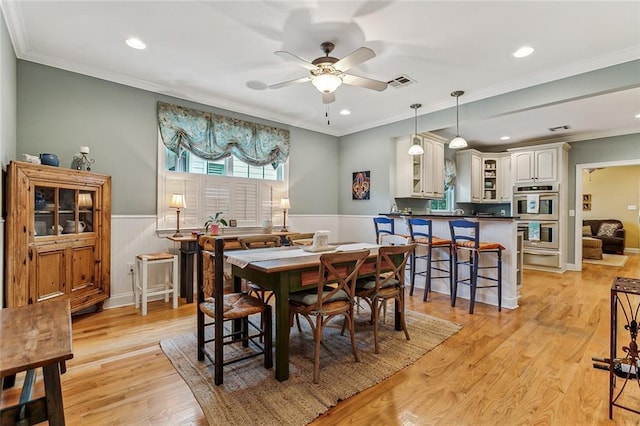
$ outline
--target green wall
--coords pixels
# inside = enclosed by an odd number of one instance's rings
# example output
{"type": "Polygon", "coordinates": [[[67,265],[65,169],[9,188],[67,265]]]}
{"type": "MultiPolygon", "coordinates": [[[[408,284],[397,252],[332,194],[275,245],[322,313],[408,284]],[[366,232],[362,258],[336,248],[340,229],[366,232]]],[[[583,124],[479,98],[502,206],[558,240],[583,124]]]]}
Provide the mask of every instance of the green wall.
{"type": "MultiPolygon", "coordinates": [[[[4,16],[0,13],[0,120],[0,163],[3,170],[6,170],[6,166],[11,159],[15,158],[16,142],[16,58],[6,27],[4,16]]],[[[2,198],[3,185],[0,185],[0,198],[2,198]]]]}
{"type": "Polygon", "coordinates": [[[292,203],[291,214],[315,213],[338,214],[338,204],[336,198],[338,169],[337,152],[338,138],[256,118],[111,82],[21,60],[17,63],[17,157],[24,153],[35,154],[46,152],[57,153],[62,167],[69,167],[80,146],[89,146],[95,163],[91,170],[112,176],[112,212],[117,215],[156,215],[157,145],[158,138],[156,110],[158,101],[163,101],[274,126],[291,129],[291,165],[289,174],[292,184],[290,196],[292,203]]]}
{"type": "MultiPolygon", "coordinates": [[[[576,172],[576,165],[585,164],[637,160],[640,164],[640,134],[634,134],[615,137],[598,139],[572,143],[569,153],[568,163],[569,181],[569,193],[568,197],[569,209],[578,209],[582,206],[575,206],[576,172]]],[[[568,230],[568,258],[571,262],[575,255],[575,217],[569,217],[568,230]]],[[[624,185],[624,182],[612,182],[613,185],[624,185]]]]}

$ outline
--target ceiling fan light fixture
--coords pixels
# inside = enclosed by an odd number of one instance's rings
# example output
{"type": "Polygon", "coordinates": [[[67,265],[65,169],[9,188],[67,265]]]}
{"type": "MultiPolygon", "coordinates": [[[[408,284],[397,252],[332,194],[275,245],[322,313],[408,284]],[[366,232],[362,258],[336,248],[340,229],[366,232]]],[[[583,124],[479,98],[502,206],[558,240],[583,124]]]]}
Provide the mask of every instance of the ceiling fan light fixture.
{"type": "Polygon", "coordinates": [[[424,154],[424,150],[421,144],[421,141],[417,134],[417,109],[423,105],[416,103],[411,105],[410,104],[410,108],[414,109],[414,132],[412,140],[412,144],[408,150],[408,154],[413,156],[420,155],[424,154]]]}
{"type": "Polygon", "coordinates": [[[459,106],[458,102],[459,96],[463,95],[464,91],[459,90],[451,93],[451,97],[452,96],[456,98],[456,135],[449,143],[449,149],[459,149],[464,148],[468,146],[467,141],[463,138],[459,136],[459,106]]]}
{"type": "Polygon", "coordinates": [[[342,83],[342,79],[336,75],[325,73],[313,77],[312,84],[322,93],[333,93],[342,83]]]}

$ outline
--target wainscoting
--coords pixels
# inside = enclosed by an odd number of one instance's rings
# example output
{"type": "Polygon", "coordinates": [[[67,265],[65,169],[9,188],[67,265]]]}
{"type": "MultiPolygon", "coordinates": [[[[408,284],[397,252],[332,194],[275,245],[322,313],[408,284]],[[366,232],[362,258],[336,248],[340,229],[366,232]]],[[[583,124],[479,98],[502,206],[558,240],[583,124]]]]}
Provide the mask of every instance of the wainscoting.
{"type": "MultiPolygon", "coordinates": [[[[111,296],[104,304],[105,309],[129,305],[133,305],[133,276],[130,272],[130,265],[134,264],[136,254],[164,251],[178,252],[179,246],[164,237],[166,233],[157,233],[156,215],[113,215],[112,221],[111,286],[111,296]]],[[[375,243],[372,216],[307,215],[289,215],[288,220],[288,230],[296,232],[310,232],[318,230],[329,230],[331,234],[330,241],[358,241],[375,243]]],[[[274,225],[274,229],[280,229],[279,225],[274,225]]],[[[225,232],[232,232],[228,228],[225,232]]]]}

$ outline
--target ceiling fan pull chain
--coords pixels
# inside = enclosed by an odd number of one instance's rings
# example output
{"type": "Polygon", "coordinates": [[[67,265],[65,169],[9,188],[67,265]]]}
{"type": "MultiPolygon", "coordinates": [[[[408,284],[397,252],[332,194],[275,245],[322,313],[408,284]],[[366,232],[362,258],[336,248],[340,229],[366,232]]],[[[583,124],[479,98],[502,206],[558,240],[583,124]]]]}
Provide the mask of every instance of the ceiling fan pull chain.
{"type": "Polygon", "coordinates": [[[327,103],[326,106],[325,116],[327,119],[327,125],[330,125],[329,110],[329,106],[327,103]]]}

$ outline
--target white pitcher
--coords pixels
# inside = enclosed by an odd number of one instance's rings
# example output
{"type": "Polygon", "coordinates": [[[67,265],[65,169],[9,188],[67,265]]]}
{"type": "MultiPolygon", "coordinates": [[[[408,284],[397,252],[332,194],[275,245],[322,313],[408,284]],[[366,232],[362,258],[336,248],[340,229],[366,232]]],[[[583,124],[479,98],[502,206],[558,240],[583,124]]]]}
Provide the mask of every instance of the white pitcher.
{"type": "MultiPolygon", "coordinates": [[[[73,220],[66,220],[66,225],[64,229],[65,233],[74,233],[76,232],[75,221],[73,220]]],[[[78,231],[76,231],[80,233],[85,231],[86,225],[83,221],[78,221],[78,231]]]]}

